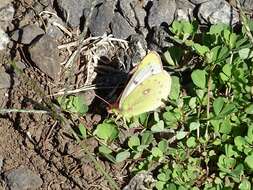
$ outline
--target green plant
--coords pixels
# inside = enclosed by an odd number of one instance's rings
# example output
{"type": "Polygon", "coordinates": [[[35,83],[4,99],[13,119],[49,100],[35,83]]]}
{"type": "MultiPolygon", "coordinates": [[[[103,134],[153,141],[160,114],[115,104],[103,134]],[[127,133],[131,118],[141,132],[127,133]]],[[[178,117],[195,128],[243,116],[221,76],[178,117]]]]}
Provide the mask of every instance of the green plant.
{"type": "Polygon", "coordinates": [[[58,102],[63,110],[68,112],[70,113],[74,113],[78,114],[82,116],[88,111],[88,107],[85,102],[81,96],[69,96],[67,97],[58,97],[58,102]]]}
{"type": "MultiPolygon", "coordinates": [[[[253,71],[252,60],[253,62],[252,44],[245,29],[235,33],[232,28],[223,24],[212,25],[207,32],[199,32],[196,22],[175,21],[170,29],[173,34],[171,38],[175,44],[181,44],[176,49],[170,48],[164,53],[164,57],[170,67],[179,70],[172,78],[172,89],[168,106],[159,113],[149,114],[149,117],[142,116],[136,123],[143,126],[142,130],[136,131],[134,135],[129,135],[124,144],[118,144],[116,138],[109,143],[117,143],[117,148],[113,150],[103,145],[104,150],[111,161],[117,162],[129,159],[140,160],[135,165],[133,172],[138,172],[144,170],[153,171],[157,190],[172,189],[240,189],[247,190],[251,189],[253,172],[253,128],[252,122],[253,106],[252,102],[253,88],[253,80],[252,75],[253,71]],[[191,70],[183,61],[191,55],[195,62],[191,70]]],[[[253,26],[253,21],[249,21],[249,26],[253,26]]],[[[134,124],[129,124],[130,128],[134,124]]],[[[251,31],[253,27],[249,27],[251,31]]]]}

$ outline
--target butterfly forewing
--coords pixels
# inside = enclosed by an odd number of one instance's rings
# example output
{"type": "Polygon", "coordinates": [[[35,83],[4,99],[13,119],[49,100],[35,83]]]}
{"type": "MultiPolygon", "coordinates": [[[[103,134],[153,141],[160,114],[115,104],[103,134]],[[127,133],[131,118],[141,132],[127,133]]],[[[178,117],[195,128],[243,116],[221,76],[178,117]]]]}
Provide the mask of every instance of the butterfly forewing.
{"type": "Polygon", "coordinates": [[[152,75],[154,75],[162,72],[163,71],[162,64],[160,57],[157,53],[152,51],[147,55],[145,57],[138,66],[136,71],[128,83],[121,96],[121,98],[119,103],[120,107],[121,105],[124,100],[135,88],[137,86],[143,82],[145,80],[152,75]]]}

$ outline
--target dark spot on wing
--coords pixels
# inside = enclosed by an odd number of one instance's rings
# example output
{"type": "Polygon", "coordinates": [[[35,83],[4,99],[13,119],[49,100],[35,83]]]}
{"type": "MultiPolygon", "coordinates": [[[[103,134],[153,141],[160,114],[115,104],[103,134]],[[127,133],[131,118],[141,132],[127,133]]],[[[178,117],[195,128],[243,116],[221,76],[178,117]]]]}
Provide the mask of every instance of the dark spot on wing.
{"type": "Polygon", "coordinates": [[[151,89],[147,88],[149,89],[145,89],[143,92],[143,95],[146,95],[150,93],[151,89]]]}

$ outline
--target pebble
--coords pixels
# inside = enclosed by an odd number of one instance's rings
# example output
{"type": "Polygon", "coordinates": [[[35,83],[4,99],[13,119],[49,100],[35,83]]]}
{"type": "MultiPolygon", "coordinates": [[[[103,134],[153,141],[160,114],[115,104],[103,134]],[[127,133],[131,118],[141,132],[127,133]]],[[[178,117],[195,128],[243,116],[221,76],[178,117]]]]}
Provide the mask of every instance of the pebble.
{"type": "Polygon", "coordinates": [[[175,0],[158,0],[160,1],[154,0],[153,3],[153,4],[149,11],[148,20],[149,27],[151,28],[155,26],[159,26],[163,23],[167,23],[169,25],[173,22],[174,18],[174,14],[176,10],[176,4],[175,0]]]}
{"type": "Polygon", "coordinates": [[[198,14],[198,18],[202,24],[213,24],[222,23],[230,25],[233,25],[239,22],[239,15],[237,11],[227,2],[224,0],[215,0],[211,1],[208,1],[201,4],[199,8],[198,14]]]}
{"type": "Polygon", "coordinates": [[[175,15],[175,19],[178,20],[185,20],[190,21],[194,20],[193,12],[195,8],[195,5],[189,1],[187,0],[177,0],[176,3],[177,7],[175,15]]]}
{"type": "Polygon", "coordinates": [[[154,32],[152,37],[150,41],[149,49],[159,52],[162,52],[163,49],[173,46],[173,44],[168,40],[170,36],[168,32],[168,28],[165,26],[162,26],[158,27],[154,27],[154,32]]]}
{"type": "Polygon", "coordinates": [[[45,34],[39,40],[32,44],[32,45],[29,49],[31,59],[39,69],[53,79],[57,79],[61,67],[60,62],[59,50],[58,50],[56,42],[53,38],[45,34]]]}
{"type": "Polygon", "coordinates": [[[84,22],[84,16],[87,16],[90,10],[92,0],[57,0],[55,1],[57,5],[57,6],[60,10],[58,14],[58,15],[62,17],[64,21],[68,23],[71,27],[80,27],[80,24],[85,24],[80,21],[83,20],[84,22]]]}
{"type": "Polygon", "coordinates": [[[4,7],[12,2],[12,0],[0,0],[0,9],[4,7]]]}
{"type": "Polygon", "coordinates": [[[10,41],[9,37],[8,36],[0,26],[0,50],[2,50],[6,49],[8,44],[10,41]]]}
{"type": "Polygon", "coordinates": [[[10,88],[11,84],[11,80],[10,75],[6,73],[3,71],[1,72],[0,70],[0,89],[6,88],[10,88]]]}
{"type": "Polygon", "coordinates": [[[190,2],[197,5],[205,2],[211,1],[213,0],[189,0],[190,2]]]}
{"type": "Polygon", "coordinates": [[[0,0],[0,25],[2,29],[6,31],[9,25],[10,25],[14,15],[15,11],[15,10],[12,4],[8,4],[9,1],[6,1],[6,3],[1,4],[2,3],[1,0],[0,0]],[[3,6],[4,5],[6,6],[3,6]]]}
{"type": "Polygon", "coordinates": [[[126,1],[122,0],[124,1],[119,1],[119,6],[120,12],[122,12],[124,18],[128,21],[130,25],[136,28],[143,27],[145,26],[145,22],[146,12],[143,7],[143,6],[140,1],[136,0],[130,0],[126,1]]]}
{"type": "Polygon", "coordinates": [[[32,172],[34,171],[29,170],[29,169],[21,167],[11,171],[6,177],[7,181],[7,184],[10,189],[11,190],[24,190],[35,189],[39,188],[42,184],[43,183],[42,179],[36,174],[32,172]]]}
{"type": "Polygon", "coordinates": [[[124,18],[120,13],[116,12],[114,15],[111,25],[112,30],[112,34],[117,38],[124,39],[128,38],[131,34],[135,34],[136,33],[134,29],[124,18]]]}
{"type": "Polygon", "coordinates": [[[107,30],[108,32],[109,23],[112,21],[114,13],[115,5],[116,1],[112,0],[105,0],[104,3],[99,6],[95,8],[89,27],[91,32],[93,36],[102,36],[107,30]]]}
{"type": "Polygon", "coordinates": [[[0,154],[0,175],[2,172],[3,162],[4,160],[2,156],[0,154]]]}
{"type": "Polygon", "coordinates": [[[57,26],[56,27],[56,23],[57,25],[61,25],[63,27],[67,28],[63,22],[59,17],[53,17],[55,16],[48,18],[47,21],[46,30],[46,34],[57,40],[61,39],[64,35],[64,34],[61,29],[57,26]]]}
{"type": "Polygon", "coordinates": [[[124,187],[123,190],[146,190],[153,189],[154,180],[151,173],[149,173],[145,171],[144,172],[140,172],[135,175],[130,181],[129,184],[124,187]],[[149,185],[151,186],[153,187],[149,187],[149,185]]]}
{"type": "Polygon", "coordinates": [[[34,24],[30,24],[23,27],[14,31],[11,37],[14,41],[24,44],[30,44],[33,40],[42,35],[45,33],[43,29],[42,29],[38,26],[34,24]]]}

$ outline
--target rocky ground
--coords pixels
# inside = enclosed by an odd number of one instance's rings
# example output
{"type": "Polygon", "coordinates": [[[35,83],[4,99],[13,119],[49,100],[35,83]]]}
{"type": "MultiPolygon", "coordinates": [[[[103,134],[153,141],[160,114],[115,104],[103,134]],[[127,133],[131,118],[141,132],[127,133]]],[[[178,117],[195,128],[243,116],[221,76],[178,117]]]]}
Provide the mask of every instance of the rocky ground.
{"type": "MultiPolygon", "coordinates": [[[[149,50],[161,52],[172,45],[169,38],[168,26],[175,20],[196,20],[204,27],[211,24],[222,22],[232,25],[238,24],[239,14],[235,6],[235,1],[215,0],[96,0],[0,0],[0,101],[1,109],[42,109],[46,99],[54,101],[58,95],[63,94],[65,89],[72,93],[76,88],[90,105],[90,112],[83,118],[88,126],[93,127],[107,114],[104,103],[96,99],[94,93],[101,94],[106,100],[110,100],[113,91],[127,79],[127,74],[149,50]],[[72,59],[75,54],[79,54],[78,59],[72,59]],[[85,86],[87,90],[82,90],[85,86]]],[[[0,189],[24,190],[29,189],[111,189],[103,175],[97,171],[89,159],[84,155],[69,131],[69,129],[62,125],[50,115],[42,113],[26,113],[14,112],[8,113],[1,111],[0,119],[0,189]]],[[[104,168],[123,189],[136,189],[134,185],[127,185],[131,178],[124,164],[112,165],[106,161],[99,160],[104,168]]],[[[91,153],[95,152],[99,142],[91,138],[84,142],[91,153]]],[[[240,0],[245,10],[251,10],[253,6],[253,0],[240,0]]]]}

